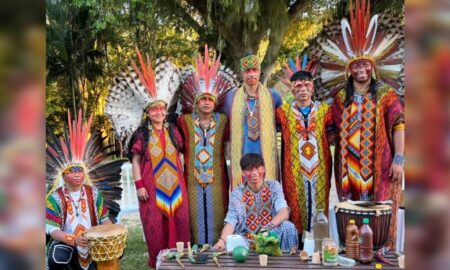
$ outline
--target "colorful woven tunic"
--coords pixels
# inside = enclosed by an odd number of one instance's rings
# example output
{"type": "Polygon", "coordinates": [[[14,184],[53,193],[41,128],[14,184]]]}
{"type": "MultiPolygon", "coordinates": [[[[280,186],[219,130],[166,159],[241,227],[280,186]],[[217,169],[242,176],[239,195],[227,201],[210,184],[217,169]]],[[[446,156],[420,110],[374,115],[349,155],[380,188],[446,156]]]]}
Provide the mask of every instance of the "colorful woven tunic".
{"type": "MultiPolygon", "coordinates": [[[[71,194],[63,187],[61,187],[48,196],[46,203],[46,231],[49,235],[53,230],[58,229],[70,234],[76,235],[80,235],[91,227],[99,225],[108,219],[108,210],[103,204],[103,198],[102,196],[95,187],[84,185],[78,195],[79,196],[77,200],[73,200],[71,194]]],[[[78,246],[77,249],[79,262],[82,269],[88,269],[92,261],[88,248],[83,248],[78,246]]],[[[49,244],[47,251],[50,251],[50,246],[59,243],[57,241],[52,240],[49,244]]]]}
{"type": "MultiPolygon", "coordinates": [[[[393,134],[395,130],[404,129],[404,119],[403,108],[397,94],[386,85],[380,85],[377,90],[375,99],[369,92],[363,96],[354,95],[352,104],[344,108],[345,93],[343,89],[336,95],[333,105],[333,116],[339,132],[335,155],[335,173],[338,196],[341,201],[348,199],[355,200],[373,200],[378,201],[393,200],[393,217],[395,217],[398,209],[400,200],[401,182],[392,182],[388,175],[393,160],[394,152],[393,134]]],[[[396,218],[391,218],[389,245],[395,248],[396,232],[396,218]]]]}
{"type": "Polygon", "coordinates": [[[312,230],[313,221],[317,210],[328,211],[331,171],[331,156],[328,135],[333,132],[334,128],[330,106],[324,103],[316,102],[312,103],[310,111],[307,115],[302,114],[295,102],[290,103],[285,103],[276,111],[277,119],[277,123],[281,125],[282,129],[283,150],[282,169],[282,177],[283,189],[287,202],[291,209],[290,219],[295,225],[299,232],[312,230]]]}
{"type": "Polygon", "coordinates": [[[229,92],[225,97],[222,109],[228,116],[230,120],[231,165],[231,175],[232,189],[242,183],[242,172],[240,168],[239,162],[242,156],[248,153],[257,153],[262,155],[265,162],[266,173],[266,177],[270,179],[278,179],[278,157],[275,122],[275,111],[281,104],[281,98],[276,90],[267,88],[260,84],[259,87],[258,97],[254,98],[248,96],[243,86],[238,89],[229,92]]]}
{"type": "MultiPolygon", "coordinates": [[[[170,138],[168,128],[165,127],[161,132],[155,131],[151,128],[147,131],[141,127],[135,135],[132,144],[131,153],[141,155],[141,161],[140,165],[142,181],[150,199],[145,202],[139,200],[139,209],[144,233],[149,253],[149,266],[154,267],[156,262],[156,258],[160,250],[167,248],[174,248],[177,241],[190,242],[189,214],[188,209],[188,199],[180,161],[178,152],[170,138]]],[[[181,143],[182,139],[176,127],[171,126],[175,139],[181,143]]]]}
{"type": "MultiPolygon", "coordinates": [[[[280,209],[288,207],[287,203],[284,197],[280,182],[272,180],[265,180],[262,189],[256,193],[251,190],[247,184],[242,184],[232,191],[230,195],[230,202],[228,211],[225,219],[225,223],[233,225],[234,229],[234,234],[240,234],[255,233],[260,230],[263,226],[268,224],[276,215],[280,209]]],[[[294,246],[298,246],[298,235],[295,226],[289,221],[284,221],[277,227],[273,229],[281,237],[281,250],[289,250],[294,246]]]]}
{"type": "Polygon", "coordinates": [[[219,239],[228,205],[228,198],[229,184],[226,172],[226,166],[224,152],[224,143],[228,136],[228,118],[225,114],[214,113],[210,126],[206,129],[202,129],[199,123],[198,115],[195,113],[184,115],[178,118],[178,124],[184,136],[184,151],[185,169],[184,174],[187,181],[187,187],[190,205],[189,208],[192,238],[193,243],[203,244],[207,243],[211,245],[219,239]]]}

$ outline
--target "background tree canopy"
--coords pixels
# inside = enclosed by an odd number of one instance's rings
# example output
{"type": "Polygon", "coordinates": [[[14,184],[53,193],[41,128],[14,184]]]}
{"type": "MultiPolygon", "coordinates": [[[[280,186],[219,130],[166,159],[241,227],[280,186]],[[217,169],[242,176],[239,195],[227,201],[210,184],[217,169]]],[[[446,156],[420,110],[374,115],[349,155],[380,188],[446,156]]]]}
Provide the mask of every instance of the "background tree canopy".
{"type": "MultiPolygon", "coordinates": [[[[99,0],[47,0],[46,20],[47,32],[47,77],[46,114],[47,124],[61,133],[67,114],[67,110],[74,111],[78,108],[82,108],[86,114],[95,113],[95,125],[107,133],[111,132],[110,122],[104,118],[103,109],[109,86],[115,76],[130,63],[130,59],[136,57],[134,52],[136,45],[153,59],[166,54],[179,66],[192,63],[193,56],[207,44],[222,54],[222,63],[239,72],[239,59],[249,53],[257,53],[262,59],[263,81],[272,84],[277,80],[269,80],[271,75],[279,70],[288,57],[294,57],[299,54],[308,46],[308,42],[322,31],[323,25],[335,18],[341,18],[348,13],[348,0],[171,0],[99,0]]],[[[382,1],[372,0],[372,13],[390,9],[402,12],[403,0],[382,1]]]]}

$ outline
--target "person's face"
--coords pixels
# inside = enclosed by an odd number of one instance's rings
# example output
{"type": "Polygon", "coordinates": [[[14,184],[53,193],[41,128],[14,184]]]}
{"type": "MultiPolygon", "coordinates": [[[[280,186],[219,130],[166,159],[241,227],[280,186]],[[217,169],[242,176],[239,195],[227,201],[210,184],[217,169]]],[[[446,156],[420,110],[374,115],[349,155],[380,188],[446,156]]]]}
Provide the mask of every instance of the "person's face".
{"type": "Polygon", "coordinates": [[[295,81],[291,82],[291,87],[292,93],[295,99],[300,102],[304,102],[312,100],[312,98],[314,91],[314,86],[312,81],[306,80],[303,80],[299,81],[295,81]]]}
{"type": "Polygon", "coordinates": [[[252,86],[258,84],[260,77],[260,70],[255,68],[250,68],[252,69],[248,69],[243,72],[243,77],[244,81],[247,85],[252,86]]]}
{"type": "Polygon", "coordinates": [[[156,105],[158,106],[151,107],[147,110],[147,114],[152,124],[154,124],[163,123],[166,117],[166,107],[163,105],[156,105]]]}
{"type": "Polygon", "coordinates": [[[257,185],[263,182],[265,173],[265,168],[262,164],[261,166],[259,166],[243,170],[243,174],[249,184],[253,185],[257,185]]]}
{"type": "Polygon", "coordinates": [[[212,96],[205,95],[201,97],[197,102],[198,111],[201,113],[208,114],[212,113],[215,107],[215,102],[212,96]]]}
{"type": "Polygon", "coordinates": [[[68,172],[63,176],[65,183],[73,187],[81,187],[84,181],[85,175],[84,170],[82,167],[78,166],[73,166],[75,167],[70,168],[68,172]]]}
{"type": "Polygon", "coordinates": [[[372,75],[373,67],[370,61],[366,60],[360,60],[351,64],[350,69],[350,71],[351,75],[356,82],[360,83],[364,83],[370,80],[372,75]]]}

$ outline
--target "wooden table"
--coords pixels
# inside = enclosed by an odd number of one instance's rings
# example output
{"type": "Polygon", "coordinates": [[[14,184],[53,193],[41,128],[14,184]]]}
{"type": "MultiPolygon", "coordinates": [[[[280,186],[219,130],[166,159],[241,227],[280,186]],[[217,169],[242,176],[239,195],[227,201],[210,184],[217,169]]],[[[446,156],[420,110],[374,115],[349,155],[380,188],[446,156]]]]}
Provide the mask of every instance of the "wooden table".
{"type": "MultiPolygon", "coordinates": [[[[375,261],[368,265],[364,265],[357,263],[356,266],[347,267],[341,266],[325,266],[321,264],[312,264],[311,261],[305,262],[300,261],[299,257],[299,253],[291,256],[285,255],[278,257],[269,257],[267,266],[265,267],[259,265],[259,257],[254,251],[250,251],[248,259],[242,263],[237,263],[230,255],[226,254],[220,256],[219,261],[221,268],[217,267],[212,258],[212,252],[204,252],[209,255],[208,262],[207,264],[193,264],[188,262],[187,258],[182,258],[182,262],[185,266],[185,269],[212,270],[240,269],[245,270],[264,269],[268,270],[277,269],[352,269],[350,270],[359,269],[375,269],[375,265],[378,261],[375,261]]],[[[173,258],[174,260],[164,261],[158,269],[162,270],[175,269],[182,269],[173,258]]],[[[391,266],[384,264],[383,265],[382,269],[399,269],[398,264],[397,255],[393,253],[388,253],[385,257],[396,264],[396,266],[391,266]]]]}

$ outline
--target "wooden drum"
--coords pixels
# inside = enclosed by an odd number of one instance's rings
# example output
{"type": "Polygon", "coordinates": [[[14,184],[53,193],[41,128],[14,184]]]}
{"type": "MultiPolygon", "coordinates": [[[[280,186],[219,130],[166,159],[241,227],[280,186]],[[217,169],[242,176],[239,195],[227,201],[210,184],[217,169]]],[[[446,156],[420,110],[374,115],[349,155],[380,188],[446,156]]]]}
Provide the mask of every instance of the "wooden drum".
{"type": "Polygon", "coordinates": [[[89,251],[92,258],[97,264],[97,268],[100,270],[116,270],[120,269],[119,259],[123,254],[125,246],[127,230],[124,225],[118,224],[106,224],[93,227],[86,232],[85,235],[89,242],[89,251]]]}
{"type": "Polygon", "coordinates": [[[349,223],[349,219],[354,219],[359,229],[362,225],[363,218],[369,218],[369,225],[373,232],[373,241],[374,249],[378,249],[384,246],[388,240],[390,223],[392,212],[392,208],[390,205],[373,203],[371,206],[368,201],[368,205],[359,205],[348,202],[341,202],[335,207],[337,224],[340,242],[344,245],[346,237],[346,227],[349,223]]]}

